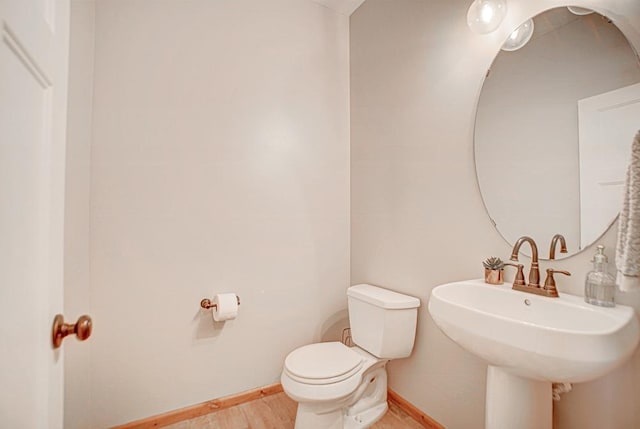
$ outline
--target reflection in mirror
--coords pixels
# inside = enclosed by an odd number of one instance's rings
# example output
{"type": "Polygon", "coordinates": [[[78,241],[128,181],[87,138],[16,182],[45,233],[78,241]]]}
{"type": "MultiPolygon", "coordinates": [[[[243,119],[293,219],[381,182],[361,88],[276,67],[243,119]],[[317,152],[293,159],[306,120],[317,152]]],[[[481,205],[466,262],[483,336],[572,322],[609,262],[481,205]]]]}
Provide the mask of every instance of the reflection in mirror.
{"type": "Polygon", "coordinates": [[[475,132],[475,159],[479,185],[486,208],[497,229],[511,245],[522,235],[532,236],[543,249],[548,247],[555,233],[565,236],[568,254],[556,254],[556,259],[574,254],[590,245],[609,228],[620,210],[622,189],[632,140],[640,125],[640,68],[637,55],[624,36],[608,19],[596,13],[583,16],[574,15],[565,8],[556,8],[534,17],[535,31],[530,41],[521,49],[512,52],[500,51],[493,63],[483,86],[478,105],[475,132]]]}

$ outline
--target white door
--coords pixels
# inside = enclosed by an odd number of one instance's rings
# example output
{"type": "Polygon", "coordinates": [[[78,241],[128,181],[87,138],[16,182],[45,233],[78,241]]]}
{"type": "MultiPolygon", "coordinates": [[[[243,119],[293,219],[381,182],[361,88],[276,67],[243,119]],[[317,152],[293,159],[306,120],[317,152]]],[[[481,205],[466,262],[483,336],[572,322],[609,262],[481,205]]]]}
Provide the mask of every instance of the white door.
{"type": "Polygon", "coordinates": [[[69,13],[68,0],[0,0],[0,195],[0,427],[15,429],[62,428],[62,353],[52,347],[51,328],[54,315],[62,312],[64,162],[65,143],[69,13]]]}
{"type": "Polygon", "coordinates": [[[617,217],[622,205],[622,193],[625,181],[626,172],[629,162],[633,138],[640,128],[640,84],[635,84],[578,101],[579,121],[579,134],[581,239],[581,248],[597,239],[601,233],[617,217]]]}

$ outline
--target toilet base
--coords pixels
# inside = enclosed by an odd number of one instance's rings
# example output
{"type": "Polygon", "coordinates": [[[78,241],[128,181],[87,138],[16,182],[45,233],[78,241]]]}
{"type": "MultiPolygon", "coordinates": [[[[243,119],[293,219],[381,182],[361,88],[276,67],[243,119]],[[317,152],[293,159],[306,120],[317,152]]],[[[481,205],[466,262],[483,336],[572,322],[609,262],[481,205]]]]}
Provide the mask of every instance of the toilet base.
{"type": "Polygon", "coordinates": [[[387,386],[386,361],[380,361],[369,370],[356,391],[350,395],[331,404],[314,402],[298,403],[295,425],[295,429],[365,429],[370,427],[381,418],[388,411],[387,394],[387,386]]]}
{"type": "Polygon", "coordinates": [[[320,414],[310,413],[300,409],[300,404],[295,423],[295,429],[364,429],[370,427],[384,416],[388,409],[388,403],[385,402],[355,415],[345,415],[344,410],[340,409],[330,413],[320,414]]]}
{"type": "Polygon", "coordinates": [[[298,404],[298,408],[296,416],[294,429],[312,429],[316,428],[329,429],[343,429],[344,425],[343,421],[344,417],[343,410],[339,409],[331,412],[319,414],[307,409],[303,404],[298,404]]]}
{"type": "Polygon", "coordinates": [[[388,402],[383,403],[378,405],[359,414],[351,416],[344,416],[344,429],[362,429],[370,427],[384,416],[388,409],[388,402]]]}

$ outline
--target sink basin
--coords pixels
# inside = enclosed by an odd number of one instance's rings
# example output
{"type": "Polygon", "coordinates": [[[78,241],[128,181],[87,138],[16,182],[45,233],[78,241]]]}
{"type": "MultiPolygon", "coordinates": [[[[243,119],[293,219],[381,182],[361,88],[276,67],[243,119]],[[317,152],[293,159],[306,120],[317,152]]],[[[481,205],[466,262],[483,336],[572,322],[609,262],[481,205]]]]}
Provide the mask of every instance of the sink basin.
{"type": "Polygon", "coordinates": [[[519,375],[531,378],[556,382],[578,382],[592,380],[609,372],[628,358],[635,349],[640,338],[640,331],[634,309],[630,307],[619,305],[613,308],[602,308],[585,303],[581,297],[561,293],[560,298],[549,298],[512,290],[510,285],[493,286],[485,284],[483,280],[472,280],[441,285],[433,289],[429,303],[429,310],[434,320],[444,333],[467,350],[492,364],[506,368],[519,375]]]}
{"type": "Polygon", "coordinates": [[[470,280],[445,284],[435,287],[432,291],[428,307],[433,320],[446,335],[461,346],[489,363],[487,382],[487,428],[514,427],[551,428],[551,382],[581,382],[595,379],[609,372],[629,358],[638,344],[640,337],[640,328],[633,308],[621,305],[611,308],[596,307],[585,303],[581,297],[561,293],[559,298],[550,298],[512,290],[510,285],[486,285],[483,280],[470,280]],[[530,414],[510,416],[509,407],[520,410],[524,407],[530,408],[530,414]]]}

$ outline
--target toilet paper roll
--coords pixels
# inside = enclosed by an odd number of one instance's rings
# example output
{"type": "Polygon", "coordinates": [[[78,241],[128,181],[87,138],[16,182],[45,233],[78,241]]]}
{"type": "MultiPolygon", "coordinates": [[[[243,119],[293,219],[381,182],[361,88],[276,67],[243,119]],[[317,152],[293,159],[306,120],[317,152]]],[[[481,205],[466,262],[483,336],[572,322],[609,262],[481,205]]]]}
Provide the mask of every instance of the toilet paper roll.
{"type": "Polygon", "coordinates": [[[221,294],[216,294],[213,298],[213,303],[217,305],[213,309],[213,319],[217,322],[235,319],[237,315],[238,310],[237,297],[235,293],[225,293],[221,294]]]}

